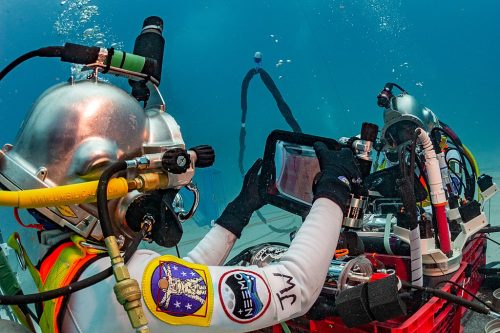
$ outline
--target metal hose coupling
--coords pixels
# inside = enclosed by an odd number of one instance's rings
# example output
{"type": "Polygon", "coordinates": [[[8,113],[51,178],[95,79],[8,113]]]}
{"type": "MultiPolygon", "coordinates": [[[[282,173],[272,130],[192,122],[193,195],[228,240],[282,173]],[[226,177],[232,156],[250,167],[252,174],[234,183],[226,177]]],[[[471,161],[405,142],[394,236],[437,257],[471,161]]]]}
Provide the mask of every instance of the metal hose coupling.
{"type": "Polygon", "coordinates": [[[104,240],[110,256],[116,283],[114,287],[114,292],[119,303],[123,305],[127,313],[132,326],[137,332],[144,333],[149,333],[148,322],[143,309],[141,301],[142,294],[138,283],[135,279],[131,279],[128,269],[120,252],[118,244],[115,236],[109,236],[104,240]]]}

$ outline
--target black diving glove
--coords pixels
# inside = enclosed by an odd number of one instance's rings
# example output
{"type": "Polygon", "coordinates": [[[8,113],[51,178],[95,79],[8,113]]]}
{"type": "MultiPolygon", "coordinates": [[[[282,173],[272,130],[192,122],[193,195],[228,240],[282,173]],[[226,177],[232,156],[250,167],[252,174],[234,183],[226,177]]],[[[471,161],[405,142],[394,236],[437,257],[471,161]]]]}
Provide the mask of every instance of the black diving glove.
{"type": "Polygon", "coordinates": [[[345,216],[346,212],[346,205],[349,199],[351,191],[351,184],[360,182],[361,178],[361,173],[350,149],[345,148],[340,150],[329,150],[325,144],[321,142],[315,142],[314,148],[319,161],[321,171],[316,176],[313,186],[314,201],[321,197],[330,199],[339,205],[345,216]]]}
{"type": "Polygon", "coordinates": [[[236,198],[228,204],[219,218],[214,222],[216,223],[233,233],[238,238],[240,238],[242,230],[248,223],[253,212],[261,208],[264,204],[264,200],[260,197],[258,189],[259,178],[258,174],[262,164],[262,159],[258,159],[247,172],[244,178],[242,189],[236,198]]]}

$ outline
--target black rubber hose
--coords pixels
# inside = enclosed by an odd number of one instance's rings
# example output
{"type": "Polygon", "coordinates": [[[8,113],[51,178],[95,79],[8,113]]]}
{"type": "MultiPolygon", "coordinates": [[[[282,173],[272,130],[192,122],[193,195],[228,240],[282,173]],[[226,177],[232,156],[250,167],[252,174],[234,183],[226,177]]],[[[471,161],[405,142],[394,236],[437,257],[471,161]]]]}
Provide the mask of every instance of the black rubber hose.
{"type": "MultiPolygon", "coordinates": [[[[56,289],[34,294],[30,294],[13,296],[0,296],[0,305],[19,305],[24,304],[37,303],[46,301],[63,296],[66,296],[77,291],[87,288],[109,277],[113,274],[113,269],[110,267],[105,270],[90,277],[70,284],[70,285],[56,289]]],[[[128,262],[137,249],[148,227],[146,224],[141,231],[136,236],[125,252],[124,256],[124,260],[128,262]]]]}
{"type": "MultiPolygon", "coordinates": [[[[246,148],[245,143],[246,133],[246,129],[245,125],[246,121],[248,106],[247,96],[248,94],[248,88],[251,80],[256,74],[260,74],[261,79],[274,98],[279,109],[285,120],[294,132],[303,133],[298,123],[294,117],[289,107],[285,101],[276,85],[268,73],[263,68],[251,68],[246,74],[242,82],[241,91],[240,104],[242,112],[240,133],[239,138],[239,142],[240,146],[238,160],[238,165],[241,175],[245,176],[244,163],[244,153],[246,148]]],[[[284,233],[289,233],[291,229],[280,229],[269,226],[274,231],[284,233]]],[[[255,212],[261,221],[267,224],[266,220],[260,211],[255,212]]]]}
{"type": "Polygon", "coordinates": [[[100,177],[97,188],[97,202],[98,214],[104,238],[114,235],[113,232],[112,225],[109,213],[107,195],[107,189],[109,181],[114,174],[120,171],[127,169],[127,163],[124,161],[117,161],[112,164],[107,168],[104,171],[100,177]]]}
{"type": "Polygon", "coordinates": [[[416,130],[413,136],[413,139],[410,148],[410,172],[412,172],[411,183],[413,187],[414,184],[414,178],[413,176],[415,168],[416,150],[417,140],[421,130],[416,130]]]}
{"type": "Polygon", "coordinates": [[[412,144],[412,141],[398,147],[398,156],[402,177],[402,178],[397,180],[398,187],[399,187],[404,209],[405,209],[404,213],[409,220],[411,230],[415,229],[418,225],[417,219],[416,202],[414,186],[413,182],[414,174],[414,170],[410,170],[408,175],[408,168],[405,159],[405,152],[408,146],[412,144]]]}
{"type": "Polygon", "coordinates": [[[302,133],[302,131],[297,121],[294,117],[292,113],[290,108],[283,98],[281,94],[276,85],[270,76],[264,69],[260,68],[259,70],[260,76],[263,82],[274,98],[281,113],[285,119],[288,125],[292,128],[293,132],[302,133]]]}
{"type": "Polygon", "coordinates": [[[401,281],[403,286],[407,288],[412,288],[426,292],[432,294],[432,295],[462,306],[466,307],[466,308],[476,312],[488,315],[491,312],[488,308],[481,304],[472,302],[444,291],[437,289],[432,288],[413,285],[405,281],[401,281]]]}
{"type": "Polygon", "coordinates": [[[489,226],[491,227],[486,227],[479,230],[478,233],[491,233],[500,232],[500,226],[489,226]]]}
{"type": "Polygon", "coordinates": [[[240,102],[240,104],[242,112],[241,122],[244,123],[246,122],[247,108],[247,95],[249,84],[254,75],[258,73],[257,69],[253,68],[248,71],[243,80],[242,83],[240,102]]]}
{"type": "Polygon", "coordinates": [[[32,58],[37,57],[60,57],[64,48],[61,46],[52,46],[50,47],[41,48],[37,50],[31,51],[19,57],[13,61],[3,69],[0,73],[0,81],[12,70],[20,64],[25,61],[32,58]]]}
{"type": "Polygon", "coordinates": [[[245,127],[248,105],[247,99],[249,83],[256,74],[260,74],[261,80],[272,95],[277,105],[280,112],[283,116],[285,120],[294,132],[302,133],[300,126],[294,117],[290,108],[285,101],[276,85],[269,74],[263,68],[251,68],[246,74],[242,82],[241,91],[240,104],[242,112],[241,121],[241,126],[239,139],[240,147],[238,161],[238,165],[242,176],[244,176],[245,172],[243,165],[245,147],[246,129],[245,127]]]}
{"type": "Polygon", "coordinates": [[[431,136],[435,131],[439,131],[446,135],[449,139],[450,138],[459,153],[462,162],[465,175],[465,183],[466,187],[464,193],[465,191],[465,196],[468,201],[472,200],[474,198],[475,188],[474,182],[471,177],[469,171],[466,167],[465,159],[466,157],[473,172],[474,173],[471,161],[468,158],[464,153],[463,150],[461,141],[455,133],[444,123],[440,122],[443,128],[436,127],[431,130],[431,136]]]}
{"type": "Polygon", "coordinates": [[[241,125],[239,139],[240,148],[239,153],[238,160],[238,164],[241,175],[244,176],[245,172],[243,164],[244,154],[246,146],[245,147],[246,130],[245,126],[247,113],[247,95],[249,84],[254,75],[257,74],[257,70],[255,68],[251,68],[246,74],[242,82],[241,91],[240,104],[242,112],[241,119],[241,125]]]}

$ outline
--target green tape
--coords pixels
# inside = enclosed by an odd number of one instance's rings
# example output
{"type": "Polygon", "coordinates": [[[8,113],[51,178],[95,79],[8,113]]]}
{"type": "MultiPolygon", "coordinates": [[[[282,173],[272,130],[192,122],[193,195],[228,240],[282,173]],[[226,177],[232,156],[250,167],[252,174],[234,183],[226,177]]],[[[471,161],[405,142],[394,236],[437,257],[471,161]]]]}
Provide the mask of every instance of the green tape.
{"type": "Polygon", "coordinates": [[[5,295],[16,295],[21,289],[19,285],[17,280],[16,275],[12,270],[8,262],[8,260],[4,253],[3,249],[0,249],[0,287],[5,295]]]}
{"type": "Polygon", "coordinates": [[[124,57],[124,52],[115,50],[113,55],[111,59],[111,63],[110,65],[114,67],[120,67],[122,61],[123,55],[124,57]]]}
{"type": "Polygon", "coordinates": [[[140,56],[129,53],[127,53],[125,59],[125,61],[122,68],[133,72],[141,73],[144,67],[145,61],[146,61],[145,57],[140,56]]]}
{"type": "Polygon", "coordinates": [[[111,66],[113,67],[122,68],[126,70],[138,73],[141,73],[144,67],[146,61],[146,57],[139,56],[131,53],[127,53],[120,51],[115,50],[113,55],[111,59],[111,66]]]}
{"type": "Polygon", "coordinates": [[[146,58],[131,53],[127,53],[120,51],[116,51],[111,58],[111,66],[125,69],[129,71],[137,73],[141,73],[145,63],[146,63],[146,58]],[[124,58],[125,56],[125,60],[123,60],[124,58]]]}

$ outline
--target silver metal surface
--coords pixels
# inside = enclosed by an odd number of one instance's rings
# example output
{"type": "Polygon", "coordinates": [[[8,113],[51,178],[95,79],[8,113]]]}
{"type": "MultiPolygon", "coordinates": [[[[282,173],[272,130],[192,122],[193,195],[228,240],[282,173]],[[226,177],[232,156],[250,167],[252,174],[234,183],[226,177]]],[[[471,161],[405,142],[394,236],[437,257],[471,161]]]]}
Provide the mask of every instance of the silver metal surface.
{"type": "MultiPolygon", "coordinates": [[[[153,79],[146,83],[152,93],[146,111],[131,95],[119,88],[107,83],[97,81],[97,77],[94,79],[60,84],[50,88],[41,95],[25,120],[14,144],[5,144],[0,154],[0,183],[10,190],[28,189],[49,187],[98,179],[104,168],[114,161],[121,160],[129,160],[149,152],[158,153],[170,148],[185,147],[179,127],[174,118],[165,112],[164,101],[153,79]]],[[[36,209],[50,220],[60,225],[65,226],[85,237],[91,235],[98,239],[102,237],[97,218],[95,207],[89,204],[83,204],[53,208],[42,208],[36,209]]],[[[185,175],[169,175],[169,186],[179,188],[189,183],[193,176],[195,170],[191,167],[185,175]]],[[[145,79],[142,74],[111,68],[109,72],[134,79],[145,79]]],[[[127,237],[132,235],[127,230],[122,230],[119,221],[113,221],[127,237]]],[[[98,71],[103,69],[98,63],[86,66],[98,71]]],[[[116,209],[117,199],[110,203],[110,209],[116,209]]]]}
{"type": "Polygon", "coordinates": [[[144,195],[144,194],[136,190],[130,192],[125,196],[119,199],[113,212],[114,212],[113,221],[119,225],[119,230],[129,238],[133,238],[136,234],[128,225],[126,219],[126,215],[127,211],[132,203],[140,197],[144,195]]]}
{"type": "MultiPolygon", "coordinates": [[[[32,173],[42,167],[47,169],[46,182],[57,185],[77,182],[98,177],[92,173],[110,162],[129,157],[140,155],[145,133],[144,132],[146,117],[139,103],[124,91],[107,83],[83,81],[73,84],[61,84],[47,90],[36,102],[29,116],[24,122],[11,151],[8,153],[12,159],[32,173]]],[[[0,173],[9,176],[11,171],[1,168],[0,173]]]]}
{"type": "Polygon", "coordinates": [[[347,207],[347,212],[346,216],[343,220],[342,226],[349,227],[359,229],[362,227],[363,223],[364,211],[367,207],[368,203],[367,197],[362,197],[357,198],[353,196],[351,196],[349,204],[347,207]]]}
{"type": "Polygon", "coordinates": [[[496,319],[493,320],[488,322],[485,326],[484,332],[487,333],[500,333],[500,319],[498,315],[498,314],[495,315],[496,319]]]}
{"type": "Polygon", "coordinates": [[[146,111],[147,119],[145,128],[147,136],[143,146],[144,154],[150,154],[163,152],[168,148],[185,148],[184,142],[181,134],[179,125],[171,115],[158,109],[148,109],[146,111]]]}
{"type": "Polygon", "coordinates": [[[493,295],[493,299],[492,303],[493,307],[494,308],[496,312],[500,312],[500,288],[499,288],[495,290],[494,289],[493,295]]]}
{"type": "Polygon", "coordinates": [[[108,50],[105,48],[100,48],[99,51],[98,55],[97,62],[98,63],[103,66],[105,65],[105,62],[108,56],[108,50]]]}
{"type": "MultiPolygon", "coordinates": [[[[199,191],[197,187],[194,183],[190,182],[190,183],[186,185],[186,188],[192,192],[194,196],[194,200],[191,208],[187,214],[182,211],[179,212],[178,217],[181,222],[183,222],[191,218],[195,213],[197,209],[199,204],[200,196],[199,191]]],[[[175,199],[174,202],[175,204],[175,199]]]]}
{"type": "Polygon", "coordinates": [[[428,108],[419,103],[413,95],[405,94],[399,95],[391,98],[389,107],[384,110],[384,125],[381,132],[382,138],[386,138],[386,133],[389,128],[390,127],[404,120],[407,120],[414,123],[417,127],[421,127],[427,132],[438,125],[439,121],[433,112],[428,108]]]}
{"type": "Polygon", "coordinates": [[[22,244],[18,234],[16,232],[15,237],[15,241],[16,241],[18,246],[19,252],[16,251],[15,253],[21,268],[23,271],[27,269],[27,267],[25,257],[26,255],[25,250],[22,244]]]}
{"type": "Polygon", "coordinates": [[[181,214],[186,212],[184,206],[184,201],[182,195],[179,193],[177,193],[174,198],[173,202],[172,203],[172,208],[173,208],[175,213],[181,214]]]}
{"type": "Polygon", "coordinates": [[[373,272],[373,267],[370,261],[363,255],[356,257],[349,261],[345,262],[334,260],[330,267],[335,264],[340,265],[340,272],[337,279],[337,286],[338,292],[348,288],[358,284],[364,282],[372,276],[373,272]]]}

